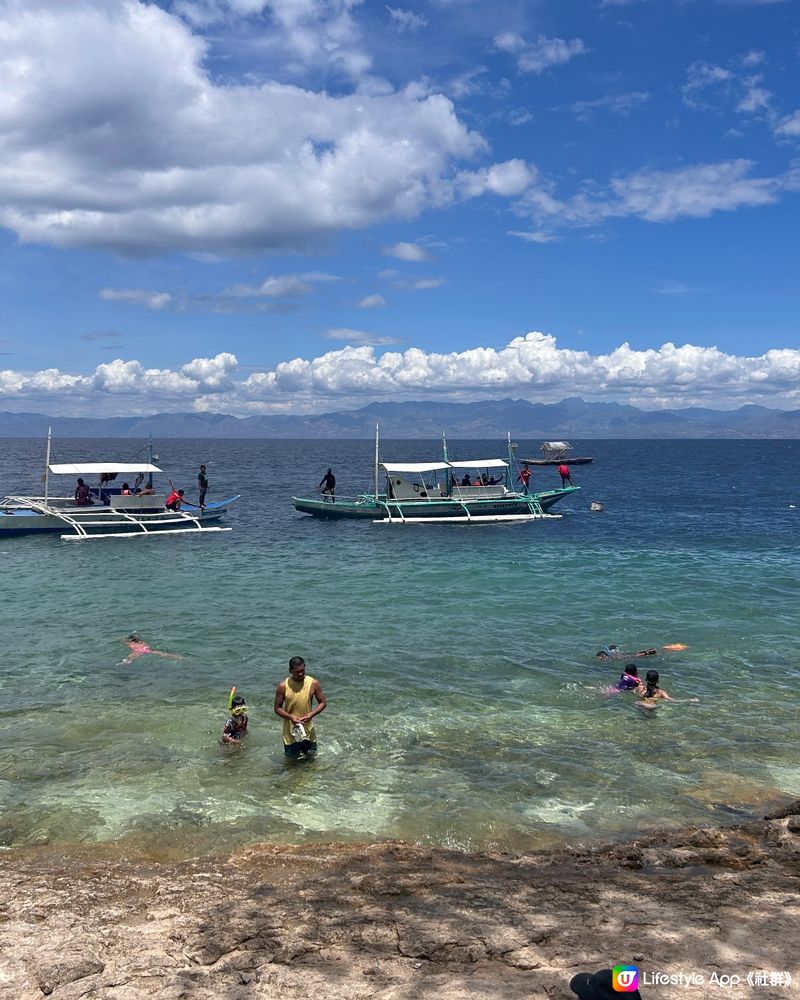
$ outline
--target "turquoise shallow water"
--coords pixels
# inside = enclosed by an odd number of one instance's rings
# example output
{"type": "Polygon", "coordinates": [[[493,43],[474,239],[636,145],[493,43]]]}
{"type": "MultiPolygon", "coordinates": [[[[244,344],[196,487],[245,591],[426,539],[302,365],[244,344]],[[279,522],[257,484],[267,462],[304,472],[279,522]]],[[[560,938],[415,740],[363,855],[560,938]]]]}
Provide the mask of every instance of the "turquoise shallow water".
{"type": "MultiPolygon", "coordinates": [[[[101,842],[175,855],[224,850],[243,842],[401,839],[466,848],[515,848],[624,835],[643,826],[738,818],[782,793],[800,795],[797,629],[800,442],[586,442],[579,446],[596,464],[572,469],[583,492],[563,506],[564,519],[523,525],[440,526],[321,523],[293,512],[290,495],[312,492],[328,464],[335,468],[342,493],[368,486],[371,442],[161,441],[161,463],[191,490],[199,462],[208,463],[212,498],[240,491],[245,497],[227,522],[234,531],[207,536],[63,543],[57,538],[1,540],[3,649],[0,661],[0,844],[7,847],[101,842]],[[291,654],[301,653],[326,690],[330,706],[318,721],[320,755],[313,764],[286,765],[271,699],[291,654]],[[630,650],[682,641],[690,649],[639,663],[660,670],[665,690],[700,703],[662,705],[651,717],[637,709],[631,696],[606,697],[621,665],[602,665],[592,654],[611,640],[630,650]],[[247,747],[238,753],[219,746],[228,689],[235,682],[252,707],[247,747]],[[126,667],[120,636],[135,627],[155,647],[182,655],[181,662],[145,657],[126,667]],[[606,502],[602,515],[588,511],[591,498],[606,502]]],[[[0,492],[37,491],[43,448],[37,441],[0,441],[0,492]]],[[[57,459],[135,457],[138,441],[61,441],[57,459]]],[[[438,457],[436,442],[386,442],[383,457],[414,462],[438,457]]],[[[503,454],[497,442],[451,442],[452,458],[503,454]]],[[[555,469],[537,471],[538,485],[556,485],[555,469]]],[[[532,454],[536,443],[521,441],[519,454],[532,454]]]]}

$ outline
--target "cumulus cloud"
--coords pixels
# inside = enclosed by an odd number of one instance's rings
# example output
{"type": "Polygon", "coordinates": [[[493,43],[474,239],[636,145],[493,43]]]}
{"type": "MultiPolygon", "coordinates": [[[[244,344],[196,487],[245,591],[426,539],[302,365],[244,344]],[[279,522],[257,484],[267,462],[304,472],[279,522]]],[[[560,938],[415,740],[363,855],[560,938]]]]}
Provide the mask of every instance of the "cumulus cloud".
{"type": "Polygon", "coordinates": [[[488,192],[505,197],[511,197],[519,195],[533,182],[537,175],[536,168],[519,159],[514,159],[477,171],[463,171],[458,174],[455,185],[462,195],[469,198],[480,196],[488,192]]]}
{"type": "Polygon", "coordinates": [[[376,293],[366,296],[359,301],[358,308],[363,309],[371,309],[383,307],[387,305],[386,299],[381,295],[376,293]]]}
{"type": "MultiPolygon", "coordinates": [[[[0,67],[0,88],[6,96],[0,121],[0,224],[16,233],[21,241],[104,249],[130,255],[180,251],[223,254],[304,249],[325,241],[338,231],[362,228],[388,218],[409,218],[452,197],[448,182],[455,165],[487,151],[485,141],[461,122],[448,98],[415,86],[400,92],[320,93],[274,81],[234,83],[210,75],[205,42],[184,19],[145,0],[0,2],[0,28],[5,56],[0,67]]],[[[300,10],[320,3],[293,4],[285,0],[270,4],[269,13],[301,36],[300,10]]],[[[343,18],[350,4],[340,0],[337,9],[343,18]]]]}
{"type": "Polygon", "coordinates": [[[388,246],[383,249],[384,256],[392,256],[405,261],[418,262],[426,261],[430,260],[430,255],[426,248],[418,244],[409,242],[401,242],[388,246]]]}
{"type": "Polygon", "coordinates": [[[49,369],[32,373],[0,370],[0,401],[24,409],[31,399],[61,407],[87,400],[103,413],[103,401],[124,395],[130,411],[145,410],[156,401],[169,409],[208,408],[230,413],[304,411],[362,405],[373,399],[490,398],[503,393],[544,401],[558,400],[579,390],[586,399],[629,401],[641,406],[692,405],[733,406],[752,401],[783,407],[800,407],[800,350],[783,348],[752,357],[728,354],[715,347],[667,343],[655,349],[635,350],[626,343],[605,354],[559,348],[554,337],[537,331],[513,339],[502,348],[482,347],[447,353],[427,352],[417,347],[380,353],[375,349],[392,341],[359,330],[331,329],[326,335],[347,345],[311,359],[295,358],[239,379],[237,358],[228,352],[209,359],[195,359],[177,369],[147,369],[138,361],[117,359],[84,376],[49,369]]]}

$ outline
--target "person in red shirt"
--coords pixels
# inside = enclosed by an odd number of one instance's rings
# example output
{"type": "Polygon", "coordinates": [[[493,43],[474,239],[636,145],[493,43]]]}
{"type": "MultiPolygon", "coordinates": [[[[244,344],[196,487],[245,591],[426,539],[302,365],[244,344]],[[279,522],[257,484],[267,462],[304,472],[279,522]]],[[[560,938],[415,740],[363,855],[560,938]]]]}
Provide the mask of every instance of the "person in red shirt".
{"type": "Polygon", "coordinates": [[[167,510],[179,511],[183,500],[184,490],[182,489],[175,490],[174,487],[172,492],[168,497],[165,505],[167,510]]]}
{"type": "Polygon", "coordinates": [[[569,466],[565,464],[561,464],[558,471],[561,477],[562,487],[563,487],[568,483],[573,486],[574,484],[569,466]]]}
{"type": "Polygon", "coordinates": [[[523,490],[524,494],[528,494],[529,490],[529,483],[531,476],[531,472],[527,464],[524,464],[516,480],[523,482],[523,490]]]}

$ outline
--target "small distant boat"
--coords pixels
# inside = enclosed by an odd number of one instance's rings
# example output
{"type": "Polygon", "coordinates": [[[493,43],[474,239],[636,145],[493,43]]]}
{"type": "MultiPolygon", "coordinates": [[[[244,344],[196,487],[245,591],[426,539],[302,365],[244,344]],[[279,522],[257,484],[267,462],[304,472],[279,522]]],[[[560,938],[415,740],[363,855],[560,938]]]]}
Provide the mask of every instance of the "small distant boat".
{"type": "Polygon", "coordinates": [[[604,503],[594,500],[590,502],[590,511],[601,512],[604,510],[604,503]]]}
{"type": "Polygon", "coordinates": [[[379,523],[469,523],[527,521],[562,516],[549,513],[551,507],[566,496],[578,491],[581,487],[569,487],[527,494],[514,489],[510,441],[508,460],[498,458],[449,461],[445,440],[442,461],[426,463],[385,463],[379,459],[379,437],[376,431],[374,473],[375,489],[357,497],[328,499],[293,497],[292,501],[297,512],[330,519],[369,519],[379,523]],[[379,485],[383,479],[383,490],[379,485]]]}
{"type": "Polygon", "coordinates": [[[540,448],[543,454],[542,458],[519,459],[519,461],[526,464],[541,465],[556,465],[563,464],[578,465],[589,464],[593,463],[593,458],[585,456],[571,456],[572,446],[568,441],[543,441],[540,448]]]}
{"type": "Polygon", "coordinates": [[[166,510],[165,492],[157,493],[153,490],[153,475],[163,473],[153,462],[152,443],[148,443],[147,460],[132,463],[104,462],[65,464],[50,464],[51,437],[48,433],[44,496],[8,496],[0,502],[0,538],[21,535],[60,533],[63,540],[82,540],[90,538],[135,537],[180,533],[232,530],[216,524],[238,496],[199,507],[184,501],[180,510],[166,510]],[[98,485],[87,487],[87,502],[78,505],[74,496],[51,496],[49,488],[50,475],[65,475],[73,477],[97,477],[98,485]],[[138,477],[139,482],[147,486],[147,492],[130,492],[123,494],[121,486],[114,483],[118,476],[138,477]]]}

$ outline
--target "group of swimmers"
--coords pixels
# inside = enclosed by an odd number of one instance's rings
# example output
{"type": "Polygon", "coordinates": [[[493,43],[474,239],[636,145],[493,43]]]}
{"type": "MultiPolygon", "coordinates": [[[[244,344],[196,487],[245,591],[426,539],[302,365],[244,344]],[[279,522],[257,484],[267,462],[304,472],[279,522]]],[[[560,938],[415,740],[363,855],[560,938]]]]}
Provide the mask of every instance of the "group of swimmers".
{"type": "MultiPolygon", "coordinates": [[[[622,673],[614,686],[609,689],[610,694],[633,691],[640,699],[639,705],[642,709],[651,710],[655,708],[660,700],[676,701],[659,684],[660,676],[657,670],[648,670],[643,681],[639,676],[637,664],[629,663],[624,666],[622,673]]],[[[596,656],[605,660],[625,656],[639,657],[657,655],[658,651],[655,647],[629,654],[620,653],[616,644],[610,644],[597,652],[596,656]]],[[[676,643],[663,646],[662,650],[667,652],[685,650],[687,645],[676,643]]],[[[698,702],[698,698],[693,698],[689,701],[698,702]]]]}

